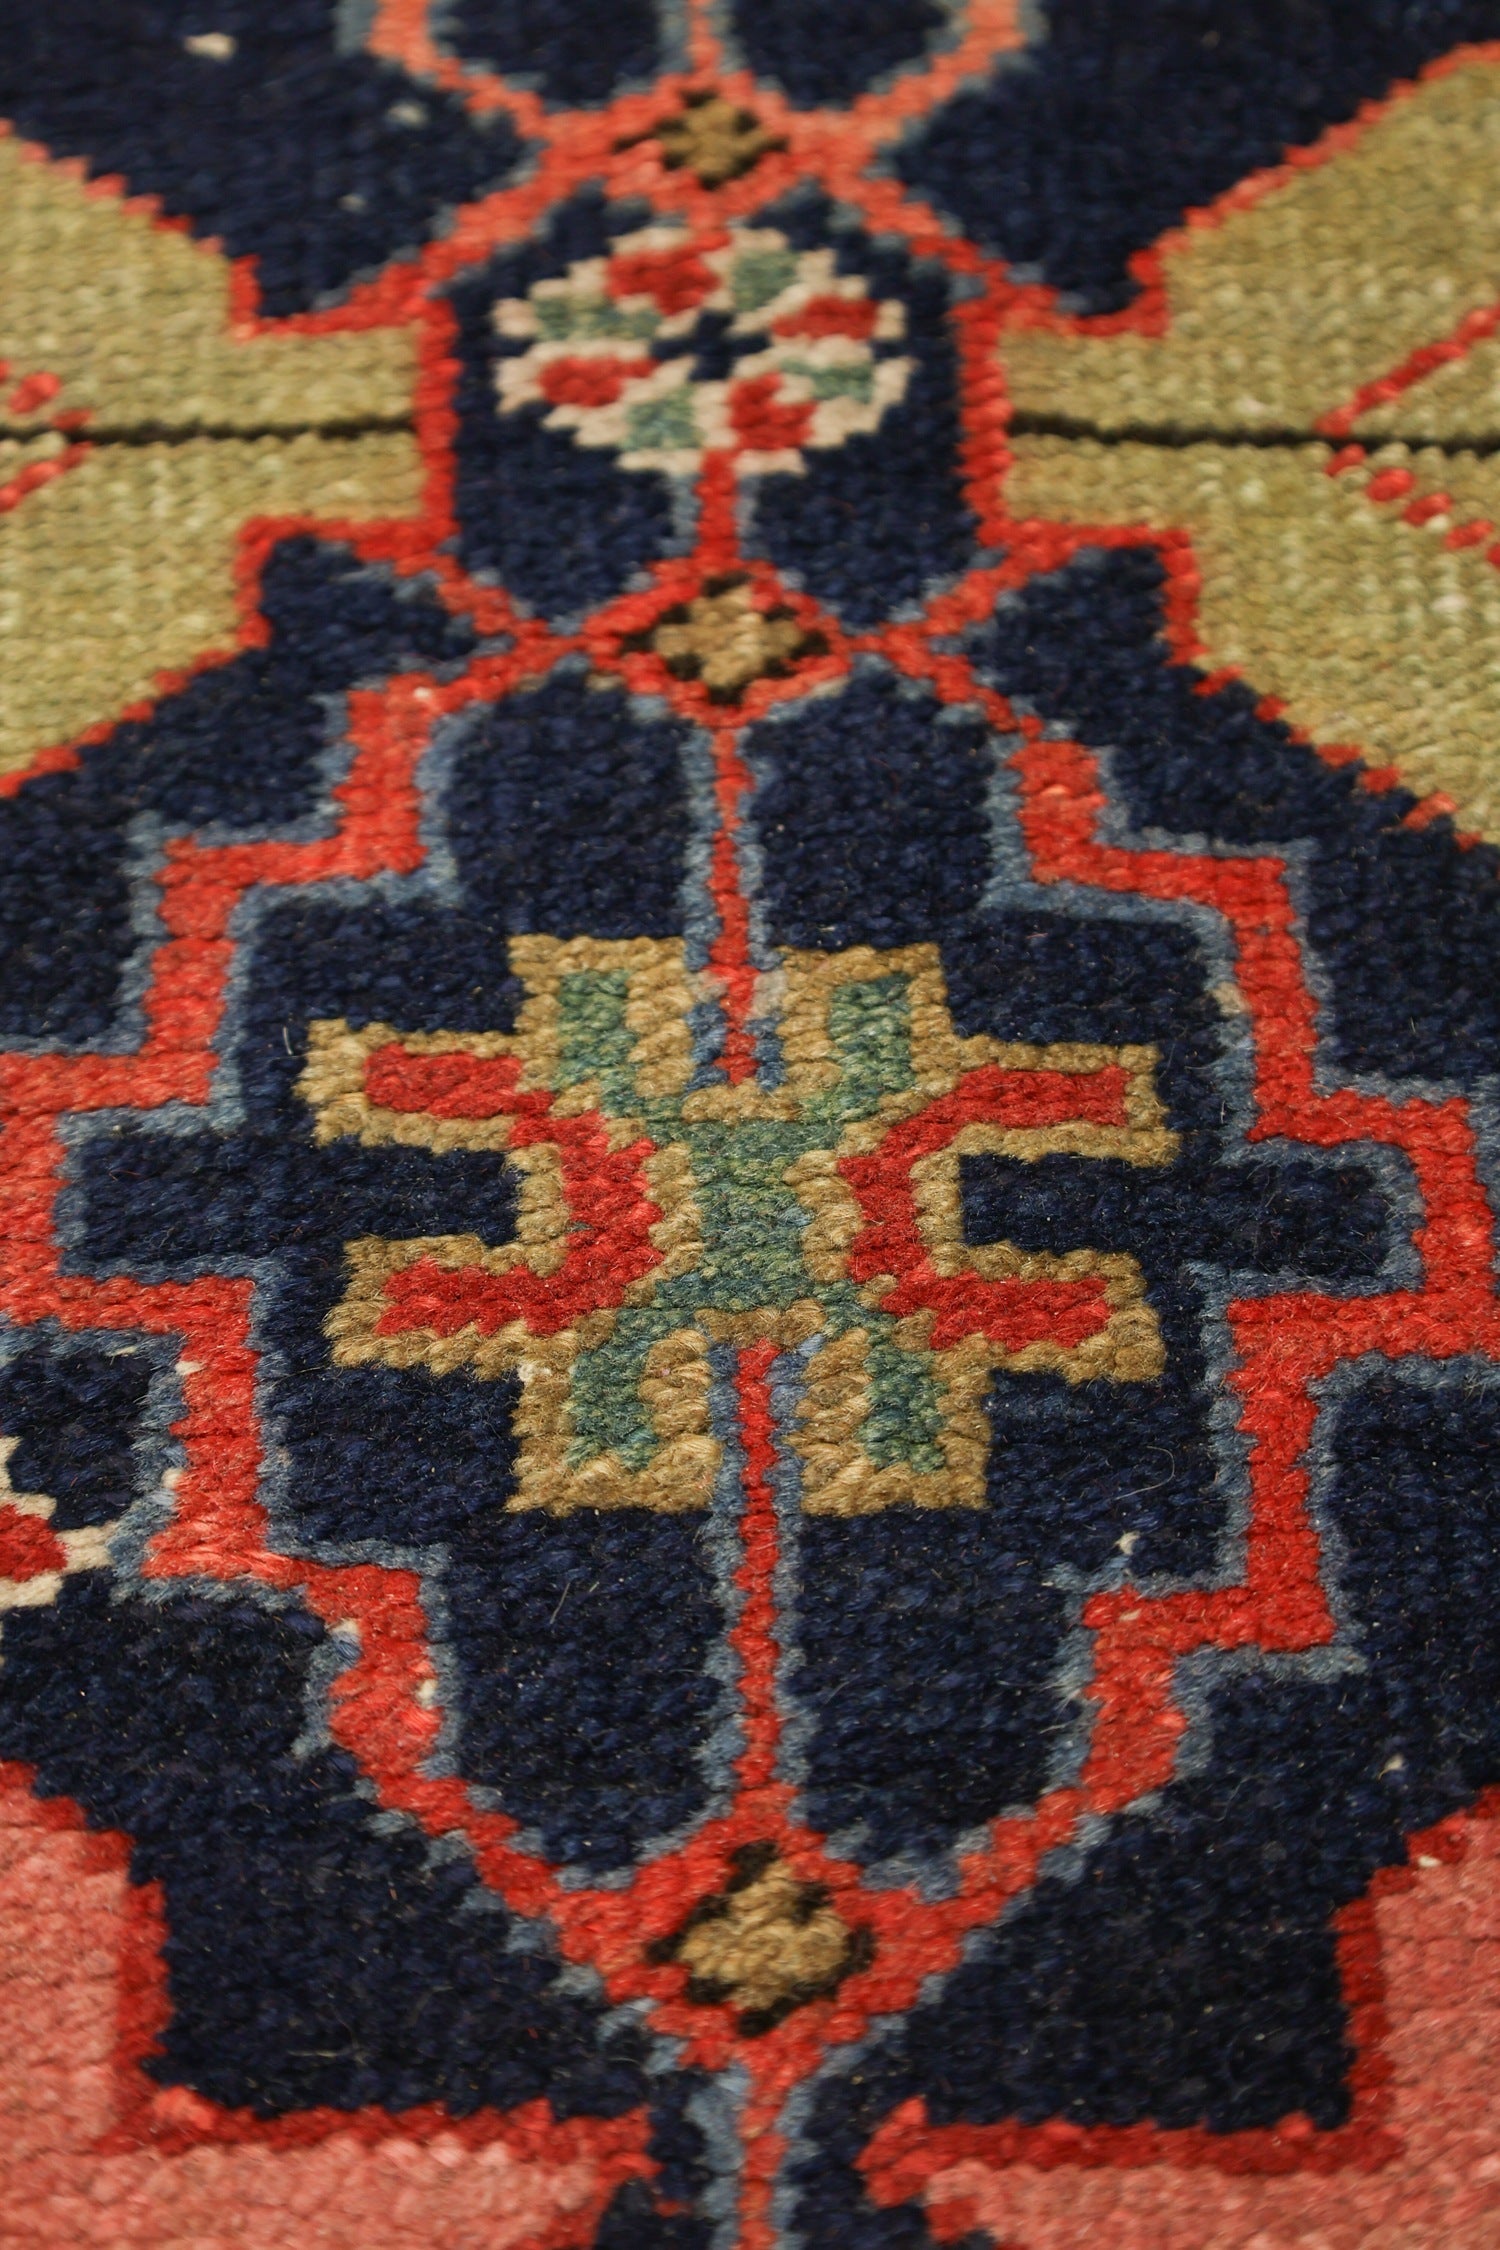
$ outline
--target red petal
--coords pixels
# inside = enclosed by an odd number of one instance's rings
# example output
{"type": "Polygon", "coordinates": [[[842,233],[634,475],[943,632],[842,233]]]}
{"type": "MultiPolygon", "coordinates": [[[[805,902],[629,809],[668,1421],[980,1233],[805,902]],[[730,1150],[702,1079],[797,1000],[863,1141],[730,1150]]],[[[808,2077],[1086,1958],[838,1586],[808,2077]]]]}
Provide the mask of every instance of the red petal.
{"type": "Polygon", "coordinates": [[[44,1521],[7,1504],[0,1508],[0,1578],[24,1582],[45,1573],[64,1570],[67,1558],[65,1550],[44,1521]]]}
{"type": "Polygon", "coordinates": [[[539,376],[540,389],[551,404],[587,408],[604,407],[617,401],[628,382],[652,372],[655,362],[648,358],[625,359],[610,355],[569,357],[546,363],[539,376]]]}
{"type": "Polygon", "coordinates": [[[779,403],[775,397],[781,379],[775,373],[736,383],[730,392],[730,411],[733,427],[741,445],[750,450],[771,452],[798,447],[805,441],[812,424],[814,409],[810,402],[779,403]]]}

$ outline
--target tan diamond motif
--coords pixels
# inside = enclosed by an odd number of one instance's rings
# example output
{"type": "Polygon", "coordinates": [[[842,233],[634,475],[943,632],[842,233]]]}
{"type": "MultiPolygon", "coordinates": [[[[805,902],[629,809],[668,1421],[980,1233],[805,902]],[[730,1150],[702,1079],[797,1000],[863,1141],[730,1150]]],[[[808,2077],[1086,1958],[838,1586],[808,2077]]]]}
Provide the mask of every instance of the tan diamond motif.
{"type": "Polygon", "coordinates": [[[715,93],[702,92],[686,96],[682,110],[662,123],[652,135],[660,147],[664,164],[670,169],[690,169],[705,188],[717,188],[748,173],[767,152],[784,146],[785,142],[765,129],[753,112],[715,93]]]}
{"type": "Polygon", "coordinates": [[[850,1974],[869,1965],[874,1949],[869,1929],[849,1925],[830,1904],[825,1886],[800,1880],[769,1842],[743,1846],[733,1855],[733,1873],[723,1889],[701,1900],[676,1934],[651,1949],[650,1958],[657,1963],[675,1961],[689,1969],[688,1998],[699,2005],[733,2004],[740,2012],[740,2030],[749,2037],[768,2031],[794,2010],[832,1992],[850,1974]]]}
{"type": "Polygon", "coordinates": [[[675,677],[700,681],[714,701],[736,701],[758,678],[783,677],[804,657],[823,652],[822,636],[804,630],[786,607],[757,608],[747,580],[711,581],[702,594],[664,614],[646,641],[675,677]]]}

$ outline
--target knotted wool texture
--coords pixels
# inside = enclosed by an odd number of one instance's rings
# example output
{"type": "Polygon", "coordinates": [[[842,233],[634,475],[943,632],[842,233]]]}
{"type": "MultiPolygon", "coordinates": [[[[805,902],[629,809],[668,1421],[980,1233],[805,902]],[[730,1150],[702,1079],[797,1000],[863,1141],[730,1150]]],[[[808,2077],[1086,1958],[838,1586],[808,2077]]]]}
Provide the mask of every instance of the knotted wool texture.
{"type": "Polygon", "coordinates": [[[0,2246],[75,2250],[1500,2250],[1500,0],[5,0],[0,9],[0,2246]]]}

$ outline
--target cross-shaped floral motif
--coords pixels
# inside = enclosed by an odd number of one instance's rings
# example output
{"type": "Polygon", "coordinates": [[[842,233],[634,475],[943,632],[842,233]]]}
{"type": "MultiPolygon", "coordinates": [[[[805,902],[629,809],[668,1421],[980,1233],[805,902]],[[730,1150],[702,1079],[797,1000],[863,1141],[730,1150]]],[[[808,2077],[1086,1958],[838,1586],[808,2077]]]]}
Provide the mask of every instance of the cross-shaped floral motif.
{"type": "Polygon", "coordinates": [[[351,1241],[348,1289],[327,1323],[337,1361],[520,1375],[518,1507],[636,1506],[671,1512],[707,1504],[720,1461],[709,1409],[712,1347],[766,1342],[807,1355],[796,1442],[808,1510],[853,1515],[894,1504],[981,1505],[987,1436],[983,1400],[994,1367],[1139,1381],[1161,1372],[1162,1341],[1134,1259],[1089,1247],[1055,1255],[964,1243],[958,1163],[965,1154],[1075,1154],[1156,1166],[1176,1153],[1155,1092],[1150,1048],[1015,1044],[954,1034],[935,947],[786,954],[765,993],[774,1082],[726,1083],[695,1063],[691,1024],[700,996],[677,941],[513,939],[512,961],[528,992],[515,1034],[403,1033],[385,1024],[315,1023],[300,1091],[315,1110],[317,1136],[502,1153],[523,1175],[514,1243],[495,1247],[472,1235],[351,1241]]]}
{"type": "Polygon", "coordinates": [[[862,277],[840,272],[833,249],[797,251],[779,229],[732,226],[693,233],[668,223],[617,238],[610,256],[575,261],[563,276],[537,282],[524,299],[505,299],[494,308],[494,328],[505,353],[496,366],[497,401],[505,414],[544,403],[546,428],[571,432],[577,445],[617,452],[623,468],[693,474],[709,448],[731,456],[739,476],[804,471],[804,448],[835,449],[853,435],[873,432],[906,392],[912,362],[898,351],[907,320],[899,300],[872,298],[862,277]]]}

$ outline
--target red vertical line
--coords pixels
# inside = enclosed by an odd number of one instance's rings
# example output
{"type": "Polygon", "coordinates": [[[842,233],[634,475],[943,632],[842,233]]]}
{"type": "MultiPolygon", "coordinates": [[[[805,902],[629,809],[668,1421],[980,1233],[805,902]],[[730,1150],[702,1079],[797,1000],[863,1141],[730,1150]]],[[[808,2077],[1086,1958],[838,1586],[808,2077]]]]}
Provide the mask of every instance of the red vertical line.
{"type": "Polygon", "coordinates": [[[780,2082],[780,2073],[751,2062],[752,2087],[739,2120],[744,2160],[740,2205],[740,2228],[736,2250],[773,2250],[779,2238],[772,2216],[775,2182],[786,2153],[785,2136],[774,2126],[789,2089],[780,2082]]]}
{"type": "Polygon", "coordinates": [[[774,1580],[780,1548],[771,1475],[775,1464],[774,1421],[768,1381],[778,1347],[768,1340],[740,1350],[736,1375],[743,1468],[744,1511],[741,1528],[742,1561],[734,1582],[744,1598],[739,1618],[728,1637],[742,1667],[739,1696],[745,1744],[736,1765],[739,1798],[772,1786],[780,1728],[775,1696],[779,1646],[776,1635],[774,1580]]]}
{"type": "MultiPolygon", "coordinates": [[[[755,1045],[748,1028],[754,997],[755,971],[750,955],[750,920],[737,847],[742,805],[751,785],[751,774],[739,756],[736,730],[727,728],[714,733],[715,791],[719,823],[714,840],[708,886],[718,921],[718,934],[710,950],[709,964],[722,992],[726,1036],[719,1061],[730,1083],[739,1083],[755,1074],[755,1045]]],[[[740,561],[736,516],[737,484],[733,454],[710,450],[704,457],[698,487],[699,523],[695,558],[707,579],[734,569],[740,561]]]]}
{"type": "Polygon", "coordinates": [[[722,60],[719,40],[713,22],[712,0],[687,0],[687,47],[690,68],[695,71],[711,71],[721,67],[722,60]]]}
{"type": "Polygon", "coordinates": [[[727,450],[709,450],[704,455],[698,485],[698,531],[695,556],[706,576],[734,570],[741,565],[737,518],[738,486],[734,454],[727,450]]]}
{"type": "MultiPolygon", "coordinates": [[[[779,1532],[771,1476],[775,1465],[774,1418],[768,1381],[778,1349],[767,1341],[740,1350],[736,1376],[743,1469],[742,1562],[734,1580],[745,1601],[729,1640],[742,1665],[739,1698],[745,1744],[736,1766],[738,1810],[768,1796],[774,1815],[775,1763],[781,1727],[775,1699],[780,1648],[776,1633],[775,1580],[779,1554],[779,1532]]],[[[784,2139],[773,2127],[786,2092],[788,2072],[771,2066],[771,2057],[748,2056],[752,2085],[739,2123],[744,2154],[738,2250],[770,2250],[775,2237],[771,2214],[775,2178],[784,2154],[784,2139]]]]}
{"type": "Polygon", "coordinates": [[[987,546],[1002,545],[1007,525],[1002,499],[1004,480],[1011,463],[1006,437],[1010,415],[999,351],[1002,283],[990,276],[982,298],[961,303],[954,310],[963,375],[962,389],[964,424],[960,456],[966,498],[975,516],[980,540],[987,546]]]}
{"type": "Polygon", "coordinates": [[[754,1075],[756,1064],[755,1042],[749,1027],[754,1002],[756,971],[750,952],[750,913],[743,882],[738,849],[741,809],[753,780],[739,753],[737,732],[729,728],[714,734],[715,793],[719,819],[713,844],[708,886],[719,926],[709,953],[709,966],[721,989],[726,1034],[720,1059],[730,1083],[738,1083],[754,1075]]]}

